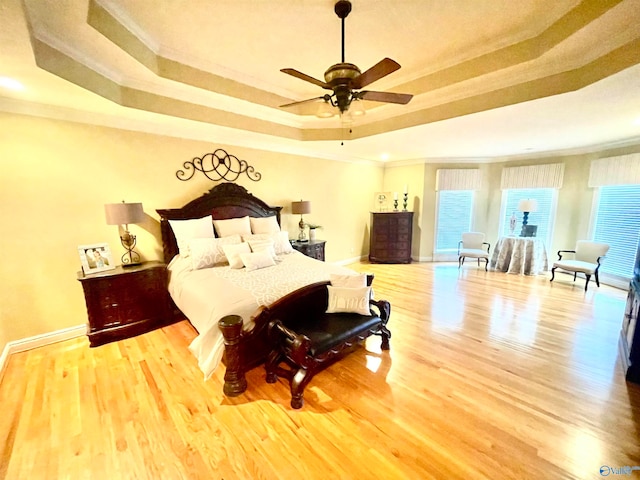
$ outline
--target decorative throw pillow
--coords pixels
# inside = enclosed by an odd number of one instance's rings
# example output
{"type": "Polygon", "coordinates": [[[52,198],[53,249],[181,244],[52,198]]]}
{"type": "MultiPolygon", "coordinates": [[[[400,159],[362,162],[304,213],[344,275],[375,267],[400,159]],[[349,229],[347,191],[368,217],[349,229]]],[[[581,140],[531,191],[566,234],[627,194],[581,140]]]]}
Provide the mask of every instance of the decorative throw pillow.
{"type": "Polygon", "coordinates": [[[223,245],[222,248],[228,261],[231,268],[238,269],[243,268],[243,263],[240,255],[244,253],[251,253],[250,245],[244,242],[239,244],[223,245]]]}
{"type": "Polygon", "coordinates": [[[330,274],[330,281],[332,286],[337,287],[358,288],[367,286],[367,274],[356,274],[352,275],[346,274],[330,274]]]}
{"type": "Polygon", "coordinates": [[[273,240],[274,248],[276,255],[284,254],[288,254],[294,251],[289,240],[288,231],[281,231],[269,234],[261,234],[243,235],[242,237],[245,242],[250,242],[258,240],[273,240]]]}
{"type": "Polygon", "coordinates": [[[272,235],[274,242],[274,247],[277,254],[288,254],[293,252],[294,250],[289,239],[289,235],[287,231],[281,231],[272,235]]]}
{"type": "Polygon", "coordinates": [[[277,221],[277,216],[270,216],[268,217],[259,217],[261,218],[253,217],[249,218],[250,222],[251,232],[254,234],[263,234],[276,233],[281,231],[280,226],[277,221]]]}
{"type": "Polygon", "coordinates": [[[208,215],[199,219],[179,220],[169,220],[169,223],[176,239],[180,255],[187,258],[190,254],[188,244],[189,240],[196,238],[215,238],[212,221],[212,216],[208,215]]]}
{"type": "Polygon", "coordinates": [[[269,239],[262,240],[262,239],[248,240],[252,252],[256,252],[267,251],[275,260],[276,254],[274,248],[274,244],[273,240],[269,239]]]}
{"type": "Polygon", "coordinates": [[[370,315],[369,301],[371,294],[371,287],[350,288],[327,286],[328,290],[328,307],[325,313],[356,313],[362,315],[370,315]]]}
{"type": "Polygon", "coordinates": [[[220,220],[213,220],[213,224],[219,237],[224,237],[238,234],[242,235],[251,234],[251,228],[249,218],[250,217],[246,216],[245,217],[220,220]]]}
{"type": "Polygon", "coordinates": [[[220,238],[193,239],[188,242],[190,253],[192,268],[194,270],[212,267],[217,264],[225,263],[227,258],[223,250],[223,245],[233,245],[242,243],[241,235],[233,235],[228,237],[220,238]]]}
{"type": "Polygon", "coordinates": [[[247,253],[243,253],[239,255],[247,271],[251,271],[275,265],[275,261],[272,255],[266,250],[262,251],[247,253]]]}

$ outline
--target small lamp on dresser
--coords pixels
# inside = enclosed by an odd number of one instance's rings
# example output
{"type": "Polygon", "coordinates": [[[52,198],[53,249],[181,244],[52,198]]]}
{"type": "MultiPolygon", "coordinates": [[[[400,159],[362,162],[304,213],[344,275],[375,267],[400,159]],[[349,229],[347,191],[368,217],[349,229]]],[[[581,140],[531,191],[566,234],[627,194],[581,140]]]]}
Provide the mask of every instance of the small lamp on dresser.
{"type": "Polygon", "coordinates": [[[128,229],[129,224],[141,223],[145,217],[142,205],[141,203],[123,203],[106,204],[105,209],[106,221],[108,225],[124,225],[124,231],[120,237],[122,245],[126,251],[121,258],[123,267],[131,266],[140,264],[140,257],[138,253],[134,251],[136,244],[136,236],[131,234],[128,229]]]}
{"type": "Polygon", "coordinates": [[[308,241],[305,234],[305,223],[303,219],[303,214],[309,214],[311,210],[310,205],[310,201],[304,201],[300,200],[299,202],[292,202],[292,214],[300,214],[299,228],[300,230],[298,238],[298,242],[304,242],[308,241]]]}

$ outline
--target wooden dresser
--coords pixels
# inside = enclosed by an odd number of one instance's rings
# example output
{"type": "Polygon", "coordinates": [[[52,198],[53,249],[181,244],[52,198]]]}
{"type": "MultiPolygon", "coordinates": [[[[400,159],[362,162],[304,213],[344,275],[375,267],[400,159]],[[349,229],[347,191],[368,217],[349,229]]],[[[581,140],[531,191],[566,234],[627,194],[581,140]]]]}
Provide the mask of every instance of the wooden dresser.
{"type": "Polygon", "coordinates": [[[640,242],[637,248],[637,253],[635,262],[633,275],[630,283],[622,328],[619,343],[619,356],[626,374],[626,378],[628,381],[640,384],[640,242]]]}
{"type": "Polygon", "coordinates": [[[371,217],[370,249],[369,256],[370,261],[376,263],[411,263],[412,237],[413,212],[403,212],[372,212],[371,217]]]}

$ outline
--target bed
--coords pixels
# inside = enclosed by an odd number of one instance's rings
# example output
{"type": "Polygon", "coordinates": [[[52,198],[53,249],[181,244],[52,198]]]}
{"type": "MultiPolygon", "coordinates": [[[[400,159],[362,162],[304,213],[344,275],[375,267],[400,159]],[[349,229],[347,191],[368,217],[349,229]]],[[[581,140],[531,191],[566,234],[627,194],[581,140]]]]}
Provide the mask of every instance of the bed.
{"type": "MultiPolygon", "coordinates": [[[[280,230],[280,214],[282,207],[272,207],[250,193],[242,186],[232,183],[221,183],[200,197],[177,209],[156,210],[160,216],[164,259],[169,271],[169,292],[176,306],[192,324],[198,333],[189,348],[198,360],[198,364],[207,380],[223,360],[226,365],[224,392],[228,395],[239,395],[246,387],[244,372],[263,363],[272,347],[267,337],[267,326],[272,312],[269,307],[307,285],[328,280],[332,274],[355,275],[354,271],[341,266],[318,261],[292,249],[288,239],[288,232],[280,230]],[[265,267],[249,268],[255,266],[250,263],[244,268],[232,268],[232,253],[222,262],[208,261],[207,266],[199,268],[201,259],[196,247],[203,243],[211,244],[224,242],[238,234],[234,229],[229,236],[225,224],[245,226],[245,217],[250,218],[252,231],[240,234],[243,243],[261,242],[267,236],[274,240],[274,262],[265,267]],[[198,223],[209,216],[216,226],[213,230],[216,240],[190,239],[189,244],[193,248],[186,253],[183,226],[198,223]],[[260,227],[253,233],[254,223],[260,227]],[[269,232],[262,231],[267,223],[269,232]]],[[[232,248],[238,248],[234,239],[234,247],[222,246],[225,252],[232,248]]]]}

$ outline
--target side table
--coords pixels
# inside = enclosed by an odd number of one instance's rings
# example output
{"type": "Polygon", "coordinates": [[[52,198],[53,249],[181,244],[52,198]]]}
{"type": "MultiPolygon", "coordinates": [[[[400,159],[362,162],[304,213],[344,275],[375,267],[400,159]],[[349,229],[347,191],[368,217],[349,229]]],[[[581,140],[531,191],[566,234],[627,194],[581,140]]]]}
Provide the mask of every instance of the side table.
{"type": "Polygon", "coordinates": [[[325,247],[326,241],[322,240],[311,240],[307,242],[292,241],[291,243],[293,248],[309,257],[314,258],[318,260],[325,261],[325,247]]]}
{"type": "Polygon", "coordinates": [[[91,347],[138,335],[169,324],[179,319],[173,315],[172,304],[167,288],[168,276],[165,263],[151,261],[135,266],[126,267],[119,266],[112,270],[86,275],[82,272],[78,272],[78,280],[82,283],[88,314],[88,335],[91,347]]]}

